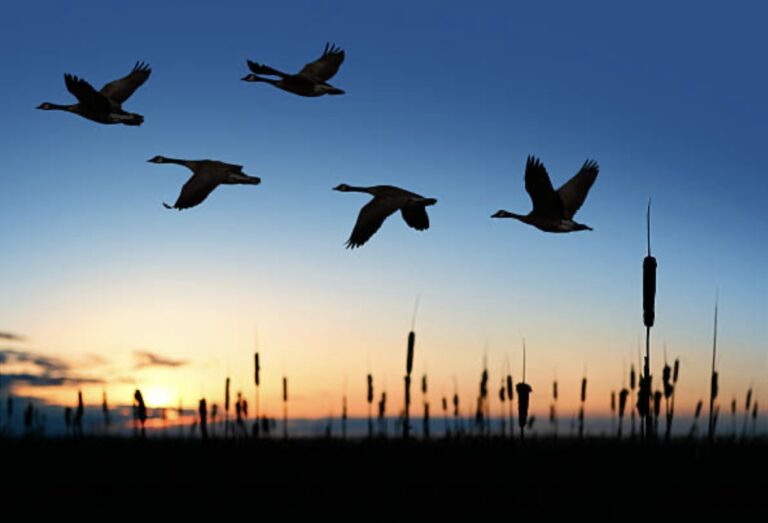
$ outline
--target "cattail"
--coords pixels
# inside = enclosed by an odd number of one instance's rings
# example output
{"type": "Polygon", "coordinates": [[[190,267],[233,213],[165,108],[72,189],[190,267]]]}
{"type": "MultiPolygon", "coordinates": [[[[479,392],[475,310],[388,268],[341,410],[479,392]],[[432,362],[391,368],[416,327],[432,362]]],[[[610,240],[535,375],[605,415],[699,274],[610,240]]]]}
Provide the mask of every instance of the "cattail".
{"type": "Polygon", "coordinates": [[[208,439],[207,424],[207,406],[205,398],[199,400],[199,405],[198,409],[200,421],[200,427],[203,441],[208,439]]]}
{"type": "Polygon", "coordinates": [[[501,434],[503,438],[506,434],[506,426],[504,409],[505,397],[505,383],[503,379],[502,380],[501,385],[498,393],[499,397],[500,406],[501,414],[501,434]]]}
{"type": "Polygon", "coordinates": [[[744,421],[743,427],[742,438],[746,438],[747,432],[747,427],[750,410],[752,398],[752,387],[750,387],[747,392],[745,404],[745,408],[744,421]]]}
{"type": "Polygon", "coordinates": [[[731,407],[732,429],[732,434],[734,441],[736,438],[736,434],[737,430],[736,425],[736,419],[737,403],[736,398],[732,398],[731,407]]]}
{"type": "Polygon", "coordinates": [[[254,413],[254,418],[253,431],[254,437],[259,438],[259,410],[260,405],[259,398],[260,376],[260,361],[259,352],[254,352],[254,378],[255,390],[254,413]]]}
{"type": "Polygon", "coordinates": [[[145,423],[147,418],[147,412],[145,404],[143,398],[142,393],[137,388],[134,394],[134,398],[136,402],[137,408],[137,417],[141,425],[141,431],[142,437],[146,437],[145,427],[145,423]]]}
{"type": "Polygon", "coordinates": [[[367,376],[367,392],[368,414],[368,433],[369,437],[373,437],[372,405],[373,399],[374,399],[373,382],[373,378],[370,372],[367,376]]]}
{"type": "Polygon", "coordinates": [[[527,423],[529,404],[529,396],[533,389],[527,383],[521,382],[516,385],[516,389],[518,400],[518,412],[519,426],[521,430],[521,439],[524,439],[524,429],[527,423]]]}
{"type": "Polygon", "coordinates": [[[752,412],[752,428],[753,438],[756,430],[756,426],[758,414],[758,403],[756,400],[753,405],[752,412]]]}
{"type": "Polygon", "coordinates": [[[689,432],[689,437],[693,437],[695,433],[697,428],[698,422],[702,409],[703,405],[703,400],[698,400],[695,410],[692,424],[691,428],[689,432]]]}
{"type": "Polygon", "coordinates": [[[410,393],[411,375],[413,364],[415,337],[415,332],[411,330],[408,336],[407,347],[406,376],[404,377],[405,391],[405,402],[403,428],[403,436],[406,440],[410,434],[410,415],[409,417],[411,398],[410,393]]]}
{"type": "Polygon", "coordinates": [[[717,296],[716,298],[714,317],[713,344],[712,369],[711,374],[710,392],[709,413],[709,425],[708,436],[711,443],[714,439],[715,429],[716,420],[715,422],[714,406],[718,393],[718,374],[716,371],[716,358],[717,336],[718,304],[717,296]]]}
{"type": "Polygon", "coordinates": [[[426,397],[428,388],[427,387],[427,376],[425,373],[422,377],[421,388],[423,399],[424,412],[423,421],[423,430],[424,438],[428,439],[430,435],[429,418],[429,404],[426,397]]]}
{"type": "Polygon", "coordinates": [[[381,398],[378,405],[379,409],[378,410],[378,416],[380,428],[382,435],[386,435],[386,424],[385,420],[386,404],[386,391],[383,390],[381,398]]]}
{"type": "Polygon", "coordinates": [[[581,386],[580,397],[581,405],[579,411],[578,419],[579,423],[579,439],[583,438],[584,430],[584,406],[586,398],[587,382],[587,378],[583,377],[581,382],[581,386]]]}
{"type": "Polygon", "coordinates": [[[660,415],[661,401],[663,395],[661,391],[657,390],[654,394],[653,398],[654,412],[653,410],[654,418],[654,432],[657,437],[658,435],[658,420],[660,415]]]}
{"type": "Polygon", "coordinates": [[[106,433],[109,429],[111,422],[108,405],[107,400],[107,396],[106,391],[103,391],[102,406],[102,411],[104,419],[104,425],[105,431],[106,433]]]}
{"type": "Polygon", "coordinates": [[[507,374],[506,379],[506,395],[508,402],[508,411],[510,431],[510,438],[514,438],[514,402],[513,404],[514,397],[514,393],[513,380],[511,374],[507,374]]]}
{"type": "Polygon", "coordinates": [[[342,438],[346,440],[346,433],[347,411],[347,397],[343,395],[342,408],[342,438]]]}
{"type": "Polygon", "coordinates": [[[673,374],[673,384],[676,384],[678,380],[679,374],[679,359],[676,358],[674,363],[673,374]]]}
{"type": "Polygon", "coordinates": [[[283,413],[284,413],[283,434],[284,439],[288,437],[287,420],[287,412],[288,392],[287,377],[283,377],[283,408],[284,406],[283,413]]]}
{"type": "Polygon", "coordinates": [[[479,427],[482,432],[487,432],[484,413],[485,414],[488,397],[488,372],[486,368],[484,368],[481,377],[480,387],[477,410],[477,418],[479,427]]]}
{"type": "Polygon", "coordinates": [[[640,392],[638,402],[638,411],[645,420],[645,436],[650,439],[653,426],[653,421],[650,416],[650,404],[652,385],[652,377],[650,371],[650,330],[655,320],[655,306],[657,261],[651,254],[650,223],[650,209],[651,205],[649,200],[647,212],[647,254],[643,262],[643,319],[646,330],[646,351],[643,374],[640,384],[640,392]]]}
{"type": "Polygon", "coordinates": [[[623,417],[624,417],[627,402],[627,398],[629,394],[629,389],[623,388],[619,394],[619,415],[618,434],[618,438],[621,438],[622,434],[623,417]]]}
{"type": "Polygon", "coordinates": [[[225,410],[225,440],[228,436],[229,432],[229,425],[228,418],[230,402],[230,379],[231,378],[227,377],[225,383],[225,402],[224,406],[225,410]]]}

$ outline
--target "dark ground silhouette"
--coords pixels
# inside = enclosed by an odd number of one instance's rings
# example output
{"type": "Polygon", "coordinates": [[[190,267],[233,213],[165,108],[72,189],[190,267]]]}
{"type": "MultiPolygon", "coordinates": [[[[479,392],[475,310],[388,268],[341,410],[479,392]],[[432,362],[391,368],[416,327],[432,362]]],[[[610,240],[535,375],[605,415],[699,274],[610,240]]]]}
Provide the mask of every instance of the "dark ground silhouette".
{"type": "Polygon", "coordinates": [[[156,439],[10,440],[0,440],[2,463],[2,489],[5,499],[32,494],[39,499],[51,496],[145,499],[154,496],[182,496],[200,499],[199,510],[216,509],[215,499],[264,503],[284,516],[341,512],[379,519],[383,515],[487,514],[502,511],[513,519],[518,515],[629,516],[638,512],[640,500],[645,500],[654,514],[660,516],[682,511],[687,515],[726,510],[732,513],[768,509],[768,485],[761,471],[768,458],[767,441],[714,444],[679,442],[646,446],[636,443],[596,439],[574,440],[529,440],[524,446],[499,439],[435,440],[431,441],[302,439],[294,440],[196,440],[156,439]]]}

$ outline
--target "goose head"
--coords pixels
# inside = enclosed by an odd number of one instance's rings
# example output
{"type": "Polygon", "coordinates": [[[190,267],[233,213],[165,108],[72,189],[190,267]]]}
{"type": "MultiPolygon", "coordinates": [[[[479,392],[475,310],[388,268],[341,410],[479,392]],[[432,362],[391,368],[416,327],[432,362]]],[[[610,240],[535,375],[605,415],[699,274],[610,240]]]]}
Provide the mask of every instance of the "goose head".
{"type": "Polygon", "coordinates": [[[342,192],[349,192],[351,191],[351,187],[348,185],[343,183],[332,189],[334,190],[342,192]]]}
{"type": "Polygon", "coordinates": [[[167,163],[168,159],[160,155],[158,155],[148,160],[147,161],[147,162],[154,163],[167,163]]]}
{"type": "Polygon", "coordinates": [[[45,110],[63,110],[68,109],[64,106],[57,104],[46,102],[45,102],[36,107],[36,109],[45,110]]]}

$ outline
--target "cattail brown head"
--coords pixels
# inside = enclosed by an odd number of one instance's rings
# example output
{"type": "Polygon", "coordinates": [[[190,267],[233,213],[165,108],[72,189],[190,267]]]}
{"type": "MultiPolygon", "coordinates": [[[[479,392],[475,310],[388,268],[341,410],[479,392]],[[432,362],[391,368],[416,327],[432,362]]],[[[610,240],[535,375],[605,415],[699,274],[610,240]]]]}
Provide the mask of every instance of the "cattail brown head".
{"type": "Polygon", "coordinates": [[[412,371],[414,353],[415,337],[415,332],[410,330],[408,337],[407,359],[406,366],[406,372],[409,376],[412,371]]]}
{"type": "Polygon", "coordinates": [[[506,392],[507,398],[511,401],[512,401],[514,397],[513,392],[513,380],[511,375],[507,373],[506,380],[506,392]]]}
{"type": "Polygon", "coordinates": [[[553,398],[556,402],[558,398],[558,384],[557,380],[554,380],[553,383],[553,398]]]}
{"type": "Polygon", "coordinates": [[[674,363],[673,374],[673,384],[676,384],[678,380],[679,374],[679,359],[676,358],[674,363]]]}
{"type": "Polygon", "coordinates": [[[587,379],[585,376],[582,380],[581,385],[581,395],[580,393],[581,402],[584,403],[586,399],[587,379]]]}
{"type": "Polygon", "coordinates": [[[254,361],[255,365],[254,368],[255,372],[254,377],[255,381],[255,385],[258,386],[260,385],[260,367],[259,354],[260,353],[256,352],[254,357],[254,361]]]}
{"type": "Polygon", "coordinates": [[[369,373],[367,376],[367,401],[369,404],[373,402],[373,379],[372,374],[369,373]]]}
{"type": "Polygon", "coordinates": [[[619,416],[623,418],[625,411],[627,402],[627,398],[629,394],[628,389],[624,388],[619,392],[619,416]]]}

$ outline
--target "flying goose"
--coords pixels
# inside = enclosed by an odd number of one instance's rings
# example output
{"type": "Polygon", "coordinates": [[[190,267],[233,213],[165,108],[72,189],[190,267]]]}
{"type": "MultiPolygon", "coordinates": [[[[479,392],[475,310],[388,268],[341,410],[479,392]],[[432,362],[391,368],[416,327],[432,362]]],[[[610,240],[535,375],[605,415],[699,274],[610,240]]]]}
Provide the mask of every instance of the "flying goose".
{"type": "Polygon", "coordinates": [[[181,210],[193,207],[203,202],[212,191],[220,184],[248,184],[257,185],[261,183],[261,178],[247,175],[242,172],[242,166],[211,160],[185,160],[169,158],[158,155],[147,161],[153,163],[171,163],[184,166],[193,171],[193,176],[185,183],[177,200],[173,206],[163,203],[164,208],[181,210]]]}
{"type": "Polygon", "coordinates": [[[387,217],[399,210],[406,224],[412,228],[421,231],[429,228],[429,218],[426,212],[426,206],[437,204],[437,199],[424,197],[397,187],[385,185],[368,187],[356,187],[345,184],[341,184],[333,189],[342,192],[362,192],[370,194],[374,197],[361,209],[354,228],[346,244],[347,249],[359,247],[366,243],[379,229],[387,217]]]}
{"type": "Polygon", "coordinates": [[[136,126],[143,124],[144,117],[139,114],[126,112],[122,108],[122,104],[149,78],[151,71],[150,67],[142,62],[137,62],[131,72],[124,77],[105,84],[100,91],[96,91],[86,80],[70,74],[64,74],[66,89],[77,98],[78,104],[62,105],[46,102],[38,106],[37,109],[46,110],[60,110],[70,112],[99,123],[106,124],[120,124],[136,126]]]}
{"type": "Polygon", "coordinates": [[[327,43],[322,56],[318,59],[305,65],[298,74],[286,74],[268,66],[247,60],[248,67],[253,73],[246,76],[241,80],[251,82],[264,82],[286,91],[305,97],[315,97],[327,94],[332,95],[338,95],[345,94],[345,92],[327,83],[337,72],[345,57],[344,51],[334,45],[327,43]],[[277,76],[278,80],[263,77],[259,75],[277,76]]]}
{"type": "Polygon", "coordinates": [[[546,232],[563,233],[584,230],[593,230],[589,226],[573,221],[573,217],[582,205],[598,174],[598,164],[592,160],[587,160],[577,174],[555,191],[544,166],[537,157],[529,156],[527,160],[525,174],[525,186],[533,204],[533,210],[526,215],[521,215],[499,209],[491,218],[514,218],[546,232]]]}

